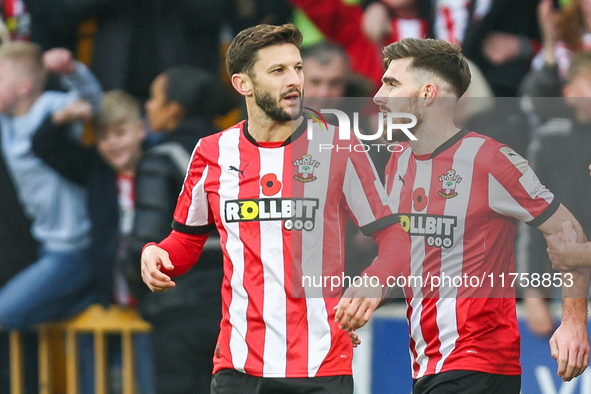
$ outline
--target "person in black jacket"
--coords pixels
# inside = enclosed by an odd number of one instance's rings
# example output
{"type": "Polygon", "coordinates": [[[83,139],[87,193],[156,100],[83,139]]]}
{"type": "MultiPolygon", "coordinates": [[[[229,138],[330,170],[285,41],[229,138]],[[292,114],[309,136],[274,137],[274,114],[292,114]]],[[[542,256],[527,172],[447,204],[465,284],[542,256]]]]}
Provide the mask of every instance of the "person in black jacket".
{"type": "MultiPolygon", "coordinates": [[[[567,75],[565,86],[562,93],[566,103],[574,113],[569,117],[555,118],[548,121],[535,131],[535,137],[528,149],[529,159],[541,182],[555,192],[556,197],[575,215],[584,231],[587,239],[591,239],[591,211],[588,206],[588,197],[591,193],[591,180],[588,173],[588,166],[591,161],[591,71],[591,52],[581,52],[574,55],[567,75]]],[[[536,286],[532,283],[524,292],[526,316],[529,328],[538,335],[547,335],[554,329],[556,322],[546,299],[557,296],[552,292],[553,286],[536,286]]],[[[523,242],[524,252],[523,266],[526,272],[554,279],[555,272],[548,257],[546,240],[542,236],[527,229],[527,236],[523,242]]],[[[555,261],[554,269],[571,271],[576,265],[568,267],[558,266],[555,261]]],[[[562,99],[554,98],[545,101],[556,106],[562,99]]]]}
{"type": "Polygon", "coordinates": [[[181,394],[208,393],[213,365],[212,360],[221,318],[222,253],[218,241],[211,237],[198,264],[176,282],[176,288],[166,293],[152,293],[143,285],[140,272],[140,257],[143,246],[150,241],[162,241],[170,232],[172,219],[178,196],[181,190],[191,154],[198,140],[217,131],[211,120],[221,109],[223,85],[207,71],[189,66],[179,66],[167,70],[156,78],[152,84],[150,98],[146,104],[147,115],[153,129],[164,133],[164,137],[160,143],[145,153],[137,169],[136,198],[136,210],[126,272],[138,301],[139,310],[143,317],[153,325],[152,337],[155,360],[156,390],[158,394],[181,394]]]}

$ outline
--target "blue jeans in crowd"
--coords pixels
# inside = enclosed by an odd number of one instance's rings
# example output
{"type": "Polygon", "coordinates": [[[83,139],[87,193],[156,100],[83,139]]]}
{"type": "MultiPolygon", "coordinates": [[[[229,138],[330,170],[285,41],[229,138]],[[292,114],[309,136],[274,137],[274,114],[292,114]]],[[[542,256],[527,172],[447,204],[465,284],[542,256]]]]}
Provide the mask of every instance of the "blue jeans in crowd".
{"type": "Polygon", "coordinates": [[[21,330],[39,323],[67,317],[77,314],[99,299],[97,294],[89,290],[93,274],[88,249],[63,252],[50,251],[43,248],[40,259],[16,275],[0,289],[0,327],[5,330],[21,330]]]}

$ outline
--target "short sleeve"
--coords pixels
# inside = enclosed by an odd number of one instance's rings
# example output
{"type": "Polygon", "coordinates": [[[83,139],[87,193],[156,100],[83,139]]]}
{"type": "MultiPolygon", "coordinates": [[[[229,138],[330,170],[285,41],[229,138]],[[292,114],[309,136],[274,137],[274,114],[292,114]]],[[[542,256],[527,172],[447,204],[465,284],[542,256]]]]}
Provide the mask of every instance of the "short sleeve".
{"type": "Polygon", "coordinates": [[[500,214],[513,217],[525,222],[530,226],[537,227],[545,222],[558,208],[560,204],[553,194],[541,183],[528,161],[507,146],[503,146],[496,152],[490,165],[488,176],[488,202],[491,209],[500,214]]]}
{"type": "Polygon", "coordinates": [[[209,205],[207,193],[205,189],[205,185],[209,172],[209,166],[201,152],[201,141],[199,141],[193,152],[191,160],[175,210],[172,226],[174,230],[188,234],[202,234],[211,232],[214,228],[213,216],[209,205]]]}

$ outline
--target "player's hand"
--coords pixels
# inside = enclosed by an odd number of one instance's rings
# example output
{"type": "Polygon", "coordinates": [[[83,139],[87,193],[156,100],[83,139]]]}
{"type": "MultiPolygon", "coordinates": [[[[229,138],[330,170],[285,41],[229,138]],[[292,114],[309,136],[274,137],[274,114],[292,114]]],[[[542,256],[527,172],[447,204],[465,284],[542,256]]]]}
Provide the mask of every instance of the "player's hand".
{"type": "Polygon", "coordinates": [[[563,322],[550,339],[551,356],[558,362],[557,374],[564,381],[569,381],[583,373],[587,366],[589,361],[589,340],[585,322],[578,323],[574,322],[563,322]]]}
{"type": "Polygon", "coordinates": [[[55,48],[44,52],[43,57],[44,66],[50,71],[57,74],[72,74],[76,71],[75,62],[73,57],[72,52],[67,49],[63,48],[55,48]]]}
{"type": "Polygon", "coordinates": [[[572,257],[571,249],[576,243],[577,236],[574,227],[570,221],[562,222],[562,230],[558,233],[546,236],[547,248],[547,252],[552,263],[553,269],[560,271],[570,271],[575,268],[575,262],[572,257]]]}
{"type": "Polygon", "coordinates": [[[589,165],[590,175],[591,177],[591,165],[589,165]]]}
{"type": "Polygon", "coordinates": [[[364,326],[369,320],[374,311],[382,300],[382,293],[383,287],[380,285],[376,287],[370,285],[366,287],[349,287],[345,292],[337,305],[334,309],[336,312],[335,317],[335,321],[339,323],[339,328],[343,329],[350,332],[364,326]]]}
{"type": "Polygon", "coordinates": [[[61,125],[72,122],[90,120],[93,114],[93,110],[91,104],[85,100],[81,99],[77,99],[63,108],[53,113],[52,118],[52,122],[57,125],[61,125]]]}
{"type": "Polygon", "coordinates": [[[148,245],[143,251],[141,257],[141,273],[144,283],[154,292],[162,292],[176,285],[169,276],[160,271],[160,268],[163,267],[169,270],[175,269],[170,259],[167,251],[155,245],[148,245]]]}
{"type": "Polygon", "coordinates": [[[354,348],[355,348],[362,343],[358,335],[355,331],[350,331],[349,333],[349,337],[354,348]]]}

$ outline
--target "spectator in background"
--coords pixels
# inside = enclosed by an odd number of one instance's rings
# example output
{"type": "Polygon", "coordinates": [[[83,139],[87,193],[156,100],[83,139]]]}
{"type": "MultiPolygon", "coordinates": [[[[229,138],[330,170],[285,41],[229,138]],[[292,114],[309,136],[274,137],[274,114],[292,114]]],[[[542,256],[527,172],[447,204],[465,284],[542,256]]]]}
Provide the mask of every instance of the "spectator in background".
{"type": "Polygon", "coordinates": [[[74,61],[68,51],[57,49],[43,54],[39,46],[31,43],[17,42],[1,44],[0,49],[0,121],[3,154],[10,174],[14,180],[18,196],[26,212],[32,219],[32,233],[41,245],[41,250],[37,261],[14,277],[0,289],[0,326],[5,329],[20,329],[46,320],[60,318],[77,313],[96,300],[96,294],[89,291],[92,278],[92,267],[89,259],[90,225],[85,203],[86,194],[83,188],[75,185],[63,178],[33,153],[31,147],[33,134],[48,114],[63,107],[80,95],[97,106],[100,99],[100,87],[93,75],[81,64],[74,61]],[[73,90],[69,93],[43,92],[47,70],[63,74],[63,81],[73,90]]]}
{"type": "Polygon", "coordinates": [[[304,88],[306,93],[305,101],[306,105],[310,105],[316,108],[329,108],[325,105],[334,105],[336,97],[365,97],[371,93],[373,87],[364,79],[360,78],[351,72],[349,58],[343,47],[338,44],[328,41],[324,41],[302,49],[302,58],[304,62],[305,74],[304,88]]]}
{"type": "Polygon", "coordinates": [[[474,2],[470,23],[463,42],[463,53],[480,68],[491,87],[495,96],[500,97],[515,97],[520,83],[529,70],[531,59],[538,50],[540,38],[536,16],[536,7],[538,0],[485,0],[474,2]]]}
{"type": "Polygon", "coordinates": [[[573,0],[562,10],[555,9],[552,0],[542,0],[538,7],[538,16],[542,37],[542,49],[532,61],[532,68],[524,80],[520,88],[520,94],[535,97],[561,97],[562,88],[573,53],[591,49],[591,0],[573,0]]]}
{"type": "Polygon", "coordinates": [[[175,65],[185,64],[201,67],[217,75],[220,63],[219,38],[222,24],[233,15],[233,2],[229,0],[130,0],[126,1],[110,0],[57,0],[49,2],[42,0],[26,0],[35,29],[45,29],[33,35],[33,40],[52,46],[60,45],[57,37],[69,45],[75,44],[78,24],[87,18],[95,17],[97,26],[93,41],[91,68],[105,90],[122,89],[132,94],[143,103],[149,95],[150,85],[154,78],[164,70],[175,65]]]}
{"type": "Polygon", "coordinates": [[[130,242],[129,255],[124,270],[138,301],[139,310],[143,317],[153,325],[152,338],[155,357],[155,370],[156,392],[162,394],[208,393],[213,367],[212,357],[217,338],[221,316],[222,253],[218,241],[212,239],[205,249],[201,261],[179,280],[175,289],[164,294],[151,293],[141,282],[140,267],[140,257],[143,246],[148,242],[154,240],[160,241],[168,235],[178,197],[193,150],[199,139],[218,131],[211,122],[212,118],[220,113],[223,99],[227,97],[219,80],[206,70],[187,66],[179,66],[166,70],[152,82],[150,98],[146,104],[146,110],[152,129],[163,132],[165,136],[158,145],[146,152],[138,167],[136,181],[136,210],[130,242]]]}
{"type": "MultiPolygon", "coordinates": [[[[142,154],[142,147],[146,134],[139,104],[132,96],[122,91],[117,90],[104,93],[101,106],[94,119],[96,147],[86,147],[69,137],[68,122],[73,119],[90,117],[91,109],[87,102],[76,102],[55,113],[45,121],[33,139],[33,151],[44,161],[73,182],[84,186],[88,192],[88,211],[92,223],[90,255],[92,262],[95,288],[100,297],[99,301],[106,306],[113,302],[124,307],[132,307],[134,303],[121,273],[115,263],[125,257],[134,214],[134,183],[136,168],[142,154]]],[[[143,335],[134,335],[138,381],[144,394],[153,393],[152,358],[148,336],[143,335]]],[[[94,371],[90,368],[88,379],[92,380],[94,371]]],[[[93,366],[92,358],[87,364],[93,366]]]]}
{"type": "Polygon", "coordinates": [[[394,34],[397,29],[403,28],[405,23],[408,27],[408,21],[404,19],[404,15],[408,15],[408,10],[412,11],[417,8],[420,15],[429,21],[429,35],[434,37],[443,39],[451,43],[463,42],[464,36],[470,17],[472,5],[472,1],[440,0],[419,0],[415,1],[403,0],[366,0],[361,3],[364,5],[363,30],[372,41],[379,45],[388,44],[384,40],[394,34]],[[394,13],[397,18],[391,19],[394,13]]]}
{"type": "MultiPolygon", "coordinates": [[[[591,52],[581,52],[573,55],[563,91],[566,103],[574,112],[574,118],[559,118],[550,120],[539,128],[536,132],[537,137],[529,147],[529,157],[538,177],[549,188],[555,191],[556,196],[578,219],[588,239],[591,237],[591,213],[585,196],[591,195],[591,181],[588,175],[587,167],[591,157],[591,52]]],[[[555,322],[546,299],[555,296],[548,289],[531,287],[525,290],[524,299],[528,325],[532,331],[540,335],[550,335],[555,326],[555,322]]],[[[554,275],[546,251],[546,242],[542,236],[533,231],[528,231],[525,244],[527,260],[525,272],[554,275]]]]}
{"type": "Polygon", "coordinates": [[[341,0],[326,0],[321,2],[313,0],[290,0],[293,5],[302,9],[319,30],[330,40],[342,45],[349,56],[351,63],[351,70],[371,80],[375,88],[379,87],[383,71],[381,59],[381,47],[385,44],[407,37],[425,38],[429,36],[429,26],[428,21],[420,16],[417,0],[401,1],[399,5],[390,4],[390,9],[395,16],[398,9],[401,13],[398,18],[392,18],[392,34],[384,38],[382,43],[377,44],[372,41],[370,37],[363,32],[363,10],[360,5],[346,4],[341,0]]]}

